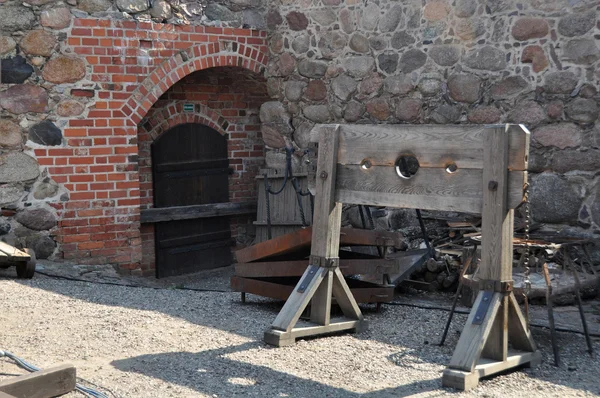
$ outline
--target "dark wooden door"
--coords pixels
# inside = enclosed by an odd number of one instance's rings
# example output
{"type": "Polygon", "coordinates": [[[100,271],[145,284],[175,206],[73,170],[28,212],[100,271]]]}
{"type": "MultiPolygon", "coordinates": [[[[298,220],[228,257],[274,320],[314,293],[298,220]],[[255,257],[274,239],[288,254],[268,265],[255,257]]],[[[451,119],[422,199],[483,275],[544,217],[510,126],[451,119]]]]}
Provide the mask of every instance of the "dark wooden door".
{"type": "MultiPolygon", "coordinates": [[[[153,182],[154,186],[154,208],[198,205],[229,202],[228,185],[229,164],[226,138],[216,131],[206,126],[198,124],[184,124],[175,127],[162,134],[152,145],[153,182]]],[[[231,264],[231,236],[229,220],[227,216],[159,222],[155,225],[156,267],[156,274],[158,278],[203,270],[231,264]]]]}

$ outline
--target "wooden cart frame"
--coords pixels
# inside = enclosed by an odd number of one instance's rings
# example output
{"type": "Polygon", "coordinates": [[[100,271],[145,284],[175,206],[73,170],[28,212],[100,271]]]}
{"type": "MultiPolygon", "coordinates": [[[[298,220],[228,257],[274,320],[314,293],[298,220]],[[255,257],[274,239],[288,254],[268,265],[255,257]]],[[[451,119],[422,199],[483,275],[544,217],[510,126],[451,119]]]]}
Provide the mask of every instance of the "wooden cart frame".
{"type": "Polygon", "coordinates": [[[360,331],[366,328],[366,322],[340,271],[338,256],[342,203],[466,212],[482,214],[482,256],[480,268],[481,290],[466,323],[448,368],[443,372],[443,385],[466,390],[477,385],[480,377],[488,376],[521,365],[536,365],[540,360],[540,356],[512,291],[512,245],[514,210],[522,201],[527,174],[530,134],[523,125],[465,126],[389,125],[318,125],[313,129],[311,140],[319,143],[316,176],[316,191],[310,264],[264,338],[267,343],[279,346],[292,345],[298,337],[319,335],[342,331],[360,331]],[[345,317],[331,319],[332,296],[336,299],[345,317]],[[311,302],[310,322],[298,322],[301,314],[311,302]]]}

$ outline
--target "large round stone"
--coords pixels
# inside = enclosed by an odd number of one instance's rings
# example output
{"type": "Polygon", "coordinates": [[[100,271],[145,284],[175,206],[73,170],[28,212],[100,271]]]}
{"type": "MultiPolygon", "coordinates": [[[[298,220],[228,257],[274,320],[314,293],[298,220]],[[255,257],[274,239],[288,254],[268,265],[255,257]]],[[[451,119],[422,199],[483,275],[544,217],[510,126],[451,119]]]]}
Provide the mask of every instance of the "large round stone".
{"type": "Polygon", "coordinates": [[[303,113],[306,118],[316,123],[324,123],[330,120],[330,113],[327,105],[310,105],[303,108],[303,113]]]}
{"type": "Polygon", "coordinates": [[[363,103],[355,101],[349,101],[344,110],[343,116],[345,121],[352,122],[356,122],[362,117],[366,110],[366,108],[363,103]]]}
{"type": "Polygon", "coordinates": [[[71,21],[71,13],[68,7],[57,7],[53,8],[47,9],[41,12],[40,17],[40,22],[42,26],[47,27],[54,29],[61,29],[65,28],[69,26],[71,21]]]}
{"type": "Polygon", "coordinates": [[[462,18],[466,18],[471,16],[475,13],[478,4],[476,0],[457,0],[455,6],[454,11],[456,16],[462,18]]]}
{"type": "Polygon", "coordinates": [[[49,230],[57,225],[57,219],[54,213],[49,210],[45,208],[29,208],[19,212],[16,214],[15,219],[24,226],[30,229],[40,231],[45,230],[49,230]]]}
{"type": "Polygon", "coordinates": [[[520,93],[524,90],[528,88],[528,84],[526,80],[520,76],[511,76],[493,85],[490,90],[490,93],[493,99],[506,99],[511,98],[520,93]]]}
{"type": "Polygon", "coordinates": [[[346,75],[341,75],[332,80],[332,89],[335,96],[344,101],[349,100],[351,96],[356,90],[358,84],[356,80],[346,75]]]}
{"type": "Polygon", "coordinates": [[[262,123],[261,128],[262,138],[266,146],[270,148],[282,148],[286,146],[286,141],[284,137],[289,136],[291,129],[282,124],[262,123]]]}
{"type": "MultiPolygon", "coordinates": [[[[15,202],[19,201],[25,194],[22,184],[2,184],[0,187],[0,206],[6,206],[15,204],[15,202]]],[[[7,234],[10,230],[10,224],[5,225],[3,217],[0,222],[0,235],[7,234]]]]}
{"type": "Polygon", "coordinates": [[[440,45],[432,47],[428,52],[428,55],[432,58],[435,63],[441,66],[451,66],[457,63],[460,57],[461,50],[459,46],[449,45],[440,45]]]}
{"type": "Polygon", "coordinates": [[[0,146],[6,148],[21,146],[22,142],[21,128],[15,123],[7,119],[0,119],[0,146]]]}
{"type": "Polygon", "coordinates": [[[370,31],[375,30],[379,21],[381,14],[381,10],[378,5],[370,1],[362,10],[362,14],[360,20],[362,28],[366,31],[370,31]]]}
{"type": "Polygon", "coordinates": [[[359,87],[359,93],[365,96],[370,96],[374,94],[378,93],[383,84],[383,80],[379,74],[377,73],[372,75],[365,78],[360,82],[359,87]]]}
{"type": "Polygon", "coordinates": [[[204,13],[207,18],[212,21],[233,21],[237,19],[239,15],[235,13],[227,7],[221,4],[215,3],[210,3],[205,7],[204,13]]]}
{"type": "Polygon", "coordinates": [[[419,119],[421,113],[422,105],[423,105],[421,100],[416,98],[404,98],[399,101],[396,110],[396,116],[400,121],[409,122],[415,121],[419,119]]]}
{"type": "Polygon", "coordinates": [[[0,31],[6,33],[11,33],[17,31],[23,31],[31,29],[36,19],[34,14],[31,9],[20,5],[6,5],[2,4],[0,7],[0,21],[3,21],[0,25],[0,31]]]}
{"type": "Polygon", "coordinates": [[[310,144],[310,134],[315,124],[303,118],[299,117],[294,119],[293,123],[294,127],[294,131],[293,135],[294,141],[300,148],[307,148],[310,144]]]}
{"type": "Polygon", "coordinates": [[[350,34],[355,31],[356,12],[354,10],[350,10],[343,8],[339,13],[339,18],[342,31],[347,34],[350,34]]]}
{"type": "Polygon", "coordinates": [[[137,13],[145,11],[149,9],[149,0],[116,0],[115,3],[119,10],[131,13],[137,13]]]}
{"type": "Polygon", "coordinates": [[[415,43],[416,39],[405,31],[399,31],[394,34],[391,39],[391,46],[395,49],[402,49],[411,45],[415,43]]]}
{"type": "Polygon", "coordinates": [[[292,80],[285,83],[285,95],[288,100],[292,102],[298,102],[302,97],[304,90],[307,86],[307,82],[299,81],[292,80]]]}
{"type": "Polygon", "coordinates": [[[35,184],[33,190],[33,195],[35,199],[41,200],[52,197],[58,192],[59,188],[58,184],[55,181],[48,177],[47,176],[44,180],[35,184]]]}
{"type": "Polygon", "coordinates": [[[105,11],[112,6],[112,2],[109,0],[79,0],[78,3],[78,8],[81,10],[91,14],[105,11]]]}
{"type": "Polygon", "coordinates": [[[447,105],[449,104],[443,104],[432,111],[430,115],[431,120],[438,124],[451,124],[456,122],[460,119],[461,113],[461,108],[457,106],[447,105]]]}
{"type": "Polygon", "coordinates": [[[321,80],[314,80],[310,81],[304,94],[305,98],[311,101],[319,101],[324,100],[327,96],[327,89],[324,82],[321,80]]]}
{"type": "Polygon", "coordinates": [[[384,33],[387,32],[393,32],[398,26],[402,17],[403,12],[400,4],[395,5],[382,16],[379,20],[379,30],[384,33]]]}
{"type": "Polygon", "coordinates": [[[311,19],[318,23],[319,25],[323,26],[327,26],[331,24],[336,21],[337,17],[336,13],[330,8],[323,8],[319,9],[313,10],[310,14],[311,19]]]}
{"type": "Polygon", "coordinates": [[[5,183],[29,181],[37,178],[40,174],[38,162],[33,158],[21,152],[8,152],[0,156],[0,183],[5,183]]]}
{"type": "Polygon", "coordinates": [[[18,84],[23,83],[32,75],[34,70],[32,66],[27,63],[25,58],[18,56],[1,59],[0,69],[1,75],[0,79],[1,83],[10,84],[18,84]]]}
{"type": "Polygon", "coordinates": [[[546,119],[546,113],[544,110],[536,101],[527,100],[517,103],[514,108],[509,114],[509,121],[516,123],[520,123],[524,124],[527,128],[534,128],[546,119]]]}
{"type": "Polygon", "coordinates": [[[568,105],[566,109],[566,113],[569,118],[574,121],[587,124],[595,122],[599,115],[599,111],[598,107],[596,103],[593,99],[577,98],[568,105]]]}
{"type": "Polygon", "coordinates": [[[423,15],[426,20],[433,21],[437,21],[445,19],[448,15],[450,8],[446,0],[429,0],[425,6],[423,11],[423,15]]]}
{"type": "Polygon", "coordinates": [[[375,61],[372,57],[368,56],[355,56],[345,58],[342,62],[343,67],[347,70],[350,75],[356,77],[362,77],[366,75],[373,70],[374,65],[375,61]]]}
{"type": "Polygon", "coordinates": [[[554,94],[570,94],[574,90],[578,83],[578,79],[572,72],[568,71],[556,71],[558,72],[553,72],[546,75],[544,88],[547,93],[554,94]]]}
{"type": "Polygon", "coordinates": [[[2,56],[11,52],[16,48],[16,43],[14,39],[12,37],[8,36],[0,36],[0,56],[2,56]]]}
{"type": "Polygon", "coordinates": [[[381,53],[377,58],[379,69],[383,72],[387,74],[393,74],[397,70],[399,57],[398,54],[392,53],[381,53]]]}
{"type": "Polygon", "coordinates": [[[58,84],[67,83],[72,83],[80,80],[85,77],[86,70],[84,62],[80,58],[68,56],[59,55],[48,62],[44,68],[42,76],[47,81],[58,84]]]}
{"type": "Polygon", "coordinates": [[[289,114],[282,103],[278,101],[270,101],[262,104],[260,108],[260,114],[259,114],[261,123],[266,123],[289,124],[291,119],[289,114]]]}
{"type": "Polygon", "coordinates": [[[531,18],[522,18],[517,20],[514,25],[512,29],[512,34],[515,39],[522,41],[538,38],[545,37],[549,32],[549,28],[548,24],[545,19],[539,18],[531,18]]]}
{"type": "Polygon", "coordinates": [[[560,19],[558,26],[559,33],[568,37],[580,36],[585,34],[594,27],[596,20],[596,10],[591,10],[587,12],[577,13],[568,13],[560,19]]]}
{"type": "Polygon", "coordinates": [[[550,223],[556,223],[575,222],[577,219],[582,200],[576,189],[565,179],[550,173],[543,173],[532,178],[531,187],[530,199],[532,215],[535,221],[550,223]]]}
{"type": "Polygon", "coordinates": [[[600,58],[600,51],[597,46],[595,39],[573,39],[566,43],[563,48],[563,54],[562,59],[568,60],[578,64],[591,65],[600,58]]]}
{"type": "Polygon", "coordinates": [[[20,43],[21,48],[27,53],[31,55],[51,56],[57,43],[56,37],[52,34],[43,30],[35,30],[27,33],[23,38],[20,43]]]}
{"type": "Polygon", "coordinates": [[[458,37],[462,40],[468,41],[469,40],[473,40],[484,35],[486,32],[486,28],[483,20],[478,18],[470,18],[466,19],[461,19],[455,24],[454,29],[458,37]]]}
{"type": "Polygon", "coordinates": [[[458,74],[450,76],[448,80],[448,87],[450,95],[453,99],[459,102],[474,103],[479,99],[481,87],[481,79],[475,75],[467,74],[458,74]]]}
{"type": "Polygon", "coordinates": [[[540,127],[534,130],[532,136],[533,141],[543,146],[553,146],[562,149],[570,147],[579,147],[582,142],[582,134],[580,129],[575,124],[569,123],[562,123],[558,124],[553,124],[540,127]]]}
{"type": "Polygon", "coordinates": [[[303,13],[296,11],[292,11],[286,15],[286,21],[287,19],[289,29],[294,31],[298,31],[305,30],[308,25],[308,18],[303,13]]]}
{"type": "Polygon", "coordinates": [[[481,70],[497,71],[506,69],[507,64],[505,52],[501,49],[490,46],[485,46],[480,48],[472,50],[466,54],[464,61],[467,67],[474,69],[481,70]]]}
{"type": "Polygon", "coordinates": [[[57,106],[56,112],[60,116],[65,117],[78,116],[82,114],[86,107],[81,103],[75,100],[66,99],[60,102],[57,106]]]}
{"type": "Polygon", "coordinates": [[[154,18],[161,20],[169,19],[172,15],[172,11],[171,7],[169,3],[163,0],[154,0],[150,9],[150,15],[154,18]]]}
{"type": "Polygon", "coordinates": [[[55,252],[56,244],[54,240],[48,236],[40,233],[41,234],[34,234],[26,238],[26,244],[28,248],[32,249],[35,253],[37,259],[47,259],[55,252]]]}
{"type": "Polygon", "coordinates": [[[427,58],[427,54],[420,50],[416,49],[411,49],[404,53],[401,57],[399,63],[400,70],[404,73],[409,73],[425,65],[427,58]]]}
{"type": "Polygon", "coordinates": [[[389,104],[389,99],[383,98],[376,98],[369,101],[366,105],[366,109],[369,114],[374,118],[380,121],[384,121],[390,116],[391,112],[389,104]]]}
{"type": "Polygon", "coordinates": [[[441,91],[442,85],[442,78],[440,74],[436,73],[425,73],[427,74],[422,74],[421,79],[418,84],[418,89],[421,94],[426,97],[430,97],[438,95],[441,91]]]}
{"type": "Polygon", "coordinates": [[[474,109],[469,113],[468,118],[469,122],[476,124],[493,124],[499,122],[503,113],[496,107],[491,105],[489,106],[480,106],[474,109]]]}
{"type": "Polygon", "coordinates": [[[47,91],[38,86],[24,84],[19,85],[15,85],[0,93],[0,107],[1,107],[13,113],[18,114],[29,112],[43,113],[47,111],[48,101],[47,91]]]}
{"type": "Polygon", "coordinates": [[[542,47],[537,45],[532,45],[525,48],[524,49],[521,57],[521,61],[525,63],[531,63],[533,71],[537,73],[545,69],[549,64],[549,62],[546,56],[542,47]]]}
{"type": "Polygon", "coordinates": [[[342,53],[348,42],[348,39],[346,35],[338,31],[334,31],[330,32],[325,32],[318,42],[318,47],[321,51],[322,58],[333,59],[339,57],[342,53]]]}
{"type": "Polygon", "coordinates": [[[32,126],[29,131],[29,140],[37,144],[48,146],[54,146],[61,145],[62,141],[62,133],[60,129],[54,125],[51,121],[46,120],[32,126]]]}
{"type": "Polygon", "coordinates": [[[384,90],[389,93],[393,95],[406,95],[414,89],[414,85],[412,81],[409,76],[404,74],[399,75],[387,77],[384,81],[384,90]]]}
{"type": "Polygon", "coordinates": [[[354,33],[351,38],[349,43],[349,47],[354,51],[361,53],[365,53],[369,51],[370,46],[369,44],[369,40],[363,35],[359,33],[354,33]]]}
{"type": "Polygon", "coordinates": [[[327,69],[327,65],[325,62],[309,60],[310,59],[304,59],[298,63],[298,73],[303,76],[310,78],[319,78],[324,76],[327,69]]]}
{"type": "Polygon", "coordinates": [[[594,172],[600,168],[600,151],[593,149],[585,151],[579,151],[571,149],[565,149],[554,152],[552,159],[552,169],[559,173],[566,173],[579,170],[581,171],[594,172]]]}

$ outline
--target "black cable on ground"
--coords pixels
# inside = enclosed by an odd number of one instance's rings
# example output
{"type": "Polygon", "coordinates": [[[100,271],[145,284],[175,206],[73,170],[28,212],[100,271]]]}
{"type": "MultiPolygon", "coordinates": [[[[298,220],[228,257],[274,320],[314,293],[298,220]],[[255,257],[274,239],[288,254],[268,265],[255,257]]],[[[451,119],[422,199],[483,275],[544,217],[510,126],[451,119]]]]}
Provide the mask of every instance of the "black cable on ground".
{"type": "MultiPolygon", "coordinates": [[[[439,310],[441,311],[450,312],[450,309],[448,308],[436,306],[427,306],[407,303],[391,302],[385,303],[381,303],[385,305],[400,306],[404,306],[422,309],[439,310]]],[[[557,327],[555,329],[560,332],[571,333],[577,334],[584,335],[584,332],[572,329],[557,327]]],[[[530,323],[530,326],[540,328],[549,329],[549,326],[537,323],[530,323]]],[[[455,312],[456,313],[468,315],[471,312],[468,310],[462,310],[456,309],[455,312]]],[[[600,334],[596,333],[590,333],[590,336],[600,338],[600,334]]]]}

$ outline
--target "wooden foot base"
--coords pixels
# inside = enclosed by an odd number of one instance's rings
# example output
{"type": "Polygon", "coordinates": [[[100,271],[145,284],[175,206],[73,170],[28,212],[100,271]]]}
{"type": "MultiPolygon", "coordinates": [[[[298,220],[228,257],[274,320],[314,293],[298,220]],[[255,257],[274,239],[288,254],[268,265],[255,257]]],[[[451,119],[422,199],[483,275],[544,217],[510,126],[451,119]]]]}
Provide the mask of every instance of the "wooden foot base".
{"type": "Polygon", "coordinates": [[[472,372],[469,372],[448,368],[444,370],[442,378],[442,386],[463,390],[467,390],[475,388],[478,384],[480,379],[486,377],[515,368],[522,366],[531,367],[541,364],[541,355],[539,351],[522,353],[509,351],[506,361],[496,361],[488,359],[481,359],[472,372]]]}
{"type": "Polygon", "coordinates": [[[4,396],[23,397],[47,398],[59,396],[65,394],[74,390],[76,383],[76,370],[74,366],[70,365],[63,365],[38,371],[28,374],[0,381],[0,393],[4,393],[4,396]]]}
{"type": "Polygon", "coordinates": [[[351,332],[360,332],[367,329],[367,322],[363,320],[348,320],[344,318],[335,319],[334,317],[329,325],[318,325],[308,322],[298,322],[294,328],[288,332],[272,329],[265,331],[264,336],[264,341],[268,344],[279,347],[289,346],[294,345],[296,339],[308,336],[320,336],[344,331],[351,332]]]}

